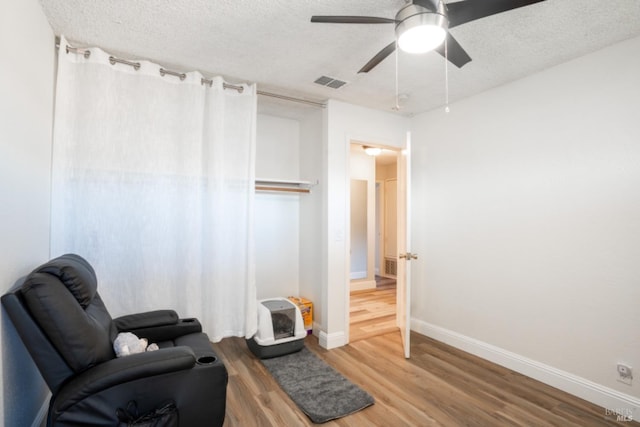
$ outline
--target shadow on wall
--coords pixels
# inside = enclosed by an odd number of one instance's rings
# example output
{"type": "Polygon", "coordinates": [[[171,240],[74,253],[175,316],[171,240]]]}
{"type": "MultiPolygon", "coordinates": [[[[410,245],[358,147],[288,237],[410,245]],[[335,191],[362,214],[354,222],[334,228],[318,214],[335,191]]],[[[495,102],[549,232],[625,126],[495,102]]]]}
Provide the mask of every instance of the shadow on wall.
{"type": "Polygon", "coordinates": [[[36,417],[49,394],[48,388],[26,348],[22,342],[16,330],[4,309],[2,309],[1,322],[2,376],[2,382],[4,402],[4,426],[28,427],[33,425],[36,417]]]}

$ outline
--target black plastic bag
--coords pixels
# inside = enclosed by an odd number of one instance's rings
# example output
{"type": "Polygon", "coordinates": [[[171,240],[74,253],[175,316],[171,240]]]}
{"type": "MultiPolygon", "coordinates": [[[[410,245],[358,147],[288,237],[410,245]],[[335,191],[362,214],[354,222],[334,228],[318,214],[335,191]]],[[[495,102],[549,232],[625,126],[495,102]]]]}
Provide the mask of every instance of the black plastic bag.
{"type": "Polygon", "coordinates": [[[136,401],[130,401],[125,409],[120,408],[116,411],[119,421],[118,427],[178,427],[178,411],[174,402],[170,401],[166,402],[155,410],[142,415],[139,415],[136,401]]]}

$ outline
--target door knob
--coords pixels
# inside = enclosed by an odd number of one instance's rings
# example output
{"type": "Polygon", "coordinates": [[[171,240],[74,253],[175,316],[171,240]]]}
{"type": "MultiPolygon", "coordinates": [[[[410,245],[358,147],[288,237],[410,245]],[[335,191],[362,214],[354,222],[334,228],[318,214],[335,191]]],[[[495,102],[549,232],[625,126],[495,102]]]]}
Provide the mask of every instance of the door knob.
{"type": "Polygon", "coordinates": [[[408,252],[405,254],[399,254],[399,258],[408,260],[409,261],[412,259],[418,259],[418,258],[417,254],[413,254],[413,253],[408,252]]]}

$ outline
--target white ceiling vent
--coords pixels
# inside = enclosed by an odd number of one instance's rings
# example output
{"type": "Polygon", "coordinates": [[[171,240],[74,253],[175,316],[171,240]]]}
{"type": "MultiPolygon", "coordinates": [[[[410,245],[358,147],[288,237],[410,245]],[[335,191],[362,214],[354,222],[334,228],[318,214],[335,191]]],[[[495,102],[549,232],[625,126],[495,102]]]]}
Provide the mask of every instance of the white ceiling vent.
{"type": "Polygon", "coordinates": [[[341,87],[347,83],[347,82],[336,79],[331,77],[326,76],[322,76],[318,78],[313,82],[320,85],[328,87],[335,89],[337,89],[341,87]]]}

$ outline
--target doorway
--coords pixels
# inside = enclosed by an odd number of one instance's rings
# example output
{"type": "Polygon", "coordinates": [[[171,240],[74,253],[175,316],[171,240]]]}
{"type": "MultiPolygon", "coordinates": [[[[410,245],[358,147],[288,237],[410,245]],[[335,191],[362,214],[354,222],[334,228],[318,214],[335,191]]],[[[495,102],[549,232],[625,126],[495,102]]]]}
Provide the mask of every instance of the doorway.
{"type": "Polygon", "coordinates": [[[349,341],[352,342],[398,330],[396,301],[397,297],[396,280],[397,250],[397,160],[399,150],[380,147],[352,140],[350,154],[351,201],[350,206],[351,223],[349,264],[350,268],[349,341]],[[370,155],[365,152],[365,148],[379,148],[377,155],[370,155]]]}

